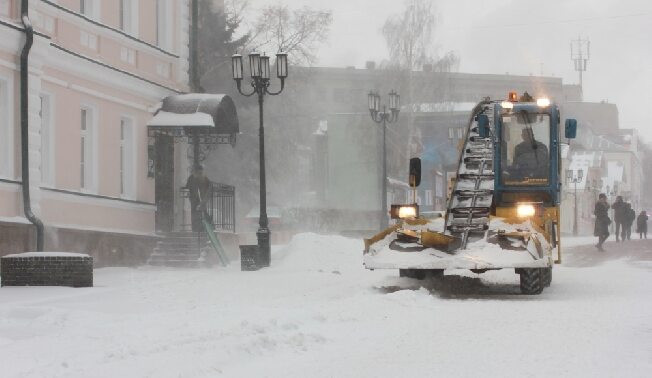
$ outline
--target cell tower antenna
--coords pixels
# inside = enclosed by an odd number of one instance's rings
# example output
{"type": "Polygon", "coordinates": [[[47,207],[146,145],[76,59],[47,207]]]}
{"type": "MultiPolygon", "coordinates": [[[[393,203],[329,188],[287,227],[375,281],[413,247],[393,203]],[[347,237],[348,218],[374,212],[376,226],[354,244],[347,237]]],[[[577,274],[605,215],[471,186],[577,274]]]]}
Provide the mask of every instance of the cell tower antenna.
{"type": "Polygon", "coordinates": [[[590,42],[588,38],[584,39],[583,40],[579,35],[577,40],[571,40],[571,58],[574,63],[575,72],[576,70],[579,74],[579,83],[580,87],[583,87],[583,82],[582,73],[587,69],[587,63],[590,58],[590,42]]]}

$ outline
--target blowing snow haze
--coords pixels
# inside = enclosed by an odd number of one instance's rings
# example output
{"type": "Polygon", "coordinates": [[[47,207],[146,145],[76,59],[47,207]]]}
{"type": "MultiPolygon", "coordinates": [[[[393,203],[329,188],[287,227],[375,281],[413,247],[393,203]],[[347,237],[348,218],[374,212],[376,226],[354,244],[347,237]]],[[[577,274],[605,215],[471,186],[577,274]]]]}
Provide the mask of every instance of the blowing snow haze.
{"type": "MultiPolygon", "coordinates": [[[[614,0],[596,1],[586,0],[520,1],[500,0],[489,3],[479,0],[437,1],[438,25],[434,32],[435,47],[440,53],[451,50],[456,51],[461,59],[459,72],[549,76],[562,77],[565,84],[578,83],[578,77],[570,57],[570,42],[580,36],[591,40],[591,54],[584,77],[584,100],[594,102],[607,101],[618,105],[621,128],[637,128],[647,141],[652,140],[652,116],[647,110],[652,71],[647,63],[652,61],[652,51],[649,46],[652,29],[652,3],[642,0],[614,0]]],[[[304,6],[333,10],[333,20],[329,40],[318,50],[316,66],[355,67],[362,68],[368,60],[379,62],[387,58],[388,52],[380,30],[387,17],[400,12],[404,1],[386,0],[333,0],[326,2],[315,0],[287,0],[283,2],[293,8],[304,6]]],[[[251,0],[252,11],[274,2],[259,0],[251,0]]]]}

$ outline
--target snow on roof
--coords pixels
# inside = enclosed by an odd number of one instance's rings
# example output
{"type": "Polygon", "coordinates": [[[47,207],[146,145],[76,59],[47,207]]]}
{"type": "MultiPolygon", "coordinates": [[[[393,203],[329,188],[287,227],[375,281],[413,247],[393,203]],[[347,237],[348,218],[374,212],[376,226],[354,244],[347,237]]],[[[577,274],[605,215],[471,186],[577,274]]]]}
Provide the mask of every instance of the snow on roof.
{"type": "Polygon", "coordinates": [[[4,256],[3,258],[17,258],[38,257],[89,257],[89,255],[80,253],[62,252],[25,252],[27,253],[12,254],[4,256]]]}
{"type": "Polygon", "coordinates": [[[410,186],[405,182],[389,177],[387,177],[387,180],[390,185],[395,186],[407,188],[410,188],[410,186]]]}
{"type": "Polygon", "coordinates": [[[184,94],[176,95],[177,98],[181,100],[214,100],[219,102],[223,99],[225,95],[223,94],[198,93],[186,93],[188,94],[184,94]]]}
{"type": "Polygon", "coordinates": [[[203,127],[214,127],[215,125],[212,116],[206,113],[198,112],[197,113],[185,114],[172,113],[163,111],[159,111],[148,123],[147,126],[166,127],[192,126],[203,127]]]}
{"type": "Polygon", "coordinates": [[[603,179],[603,186],[602,191],[605,192],[613,191],[615,184],[623,181],[624,173],[624,167],[622,163],[617,161],[608,161],[607,164],[607,175],[603,179]]]}
{"type": "Polygon", "coordinates": [[[172,95],[164,98],[159,109],[148,124],[150,130],[155,129],[168,128],[174,131],[183,131],[178,128],[191,127],[203,128],[202,132],[212,134],[233,135],[239,133],[239,125],[236,108],[230,96],[222,94],[190,93],[188,94],[172,95]]]}
{"type": "MultiPolygon", "coordinates": [[[[577,183],[577,189],[584,190],[586,186],[589,169],[595,167],[601,167],[602,152],[592,151],[573,152],[570,158],[570,162],[568,166],[569,170],[573,171],[575,177],[577,177],[580,169],[583,172],[581,181],[577,183]]],[[[573,185],[573,190],[575,187],[573,183],[573,185]]]]}

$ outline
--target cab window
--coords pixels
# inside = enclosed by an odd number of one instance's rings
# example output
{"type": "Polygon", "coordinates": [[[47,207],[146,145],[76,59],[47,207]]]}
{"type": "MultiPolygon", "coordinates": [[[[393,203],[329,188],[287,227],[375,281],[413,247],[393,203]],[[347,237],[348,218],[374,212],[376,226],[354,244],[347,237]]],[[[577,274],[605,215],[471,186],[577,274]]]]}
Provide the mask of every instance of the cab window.
{"type": "Polygon", "coordinates": [[[539,186],[548,185],[550,170],[550,116],[545,114],[528,113],[524,111],[502,116],[502,135],[501,176],[503,185],[524,186],[539,186]]]}

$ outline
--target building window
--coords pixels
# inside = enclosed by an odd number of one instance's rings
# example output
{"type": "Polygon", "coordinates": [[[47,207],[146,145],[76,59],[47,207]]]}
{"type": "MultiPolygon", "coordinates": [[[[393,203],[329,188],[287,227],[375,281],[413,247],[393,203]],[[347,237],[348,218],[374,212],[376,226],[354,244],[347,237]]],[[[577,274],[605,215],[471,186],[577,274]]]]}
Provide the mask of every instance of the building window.
{"type": "Polygon", "coordinates": [[[81,123],[80,158],[80,186],[82,190],[92,191],[95,190],[94,148],[94,113],[92,108],[88,107],[83,107],[81,110],[81,123]]]}
{"type": "Polygon", "coordinates": [[[80,30],[80,44],[83,46],[93,50],[98,50],[98,40],[97,36],[89,33],[82,30],[81,32],[80,30]]]}
{"type": "Polygon", "coordinates": [[[0,0],[0,14],[4,15],[5,16],[10,16],[9,11],[10,13],[10,1],[8,0],[0,0]]]}
{"type": "Polygon", "coordinates": [[[13,178],[13,108],[13,103],[10,103],[12,91],[9,80],[2,77],[0,77],[0,176],[9,178],[13,178]]]}
{"type": "Polygon", "coordinates": [[[120,29],[129,34],[134,36],[138,36],[138,28],[139,6],[139,0],[120,0],[120,29]]]}
{"type": "Polygon", "coordinates": [[[101,7],[100,0],[80,0],[80,13],[84,15],[89,18],[99,21],[100,17],[100,9],[101,7]]]}
{"type": "Polygon", "coordinates": [[[432,206],[433,204],[433,191],[431,190],[425,190],[425,205],[428,206],[432,206]]]}
{"type": "Polygon", "coordinates": [[[170,78],[170,65],[169,63],[157,62],[156,65],[156,72],[158,75],[166,78],[170,78]]]}
{"type": "Polygon", "coordinates": [[[157,18],[157,30],[156,28],[157,44],[158,46],[164,49],[169,49],[171,44],[172,34],[172,24],[169,0],[157,0],[156,4],[157,18]]]}
{"type": "Polygon", "coordinates": [[[132,118],[123,117],[120,121],[120,193],[122,197],[129,198],[135,198],[134,157],[134,131],[132,118]]]}
{"type": "Polygon", "coordinates": [[[136,65],[136,52],[133,50],[125,47],[121,47],[120,56],[121,61],[122,61],[131,65],[136,65]]]}
{"type": "Polygon", "coordinates": [[[458,134],[458,139],[462,139],[464,136],[464,129],[462,128],[458,128],[457,132],[458,134]]]}
{"type": "Polygon", "coordinates": [[[40,96],[41,102],[41,109],[40,113],[41,121],[41,180],[44,185],[54,186],[54,148],[55,144],[54,141],[55,137],[52,110],[53,108],[51,95],[44,94],[40,96]]]}
{"type": "Polygon", "coordinates": [[[448,138],[452,140],[453,139],[455,138],[455,128],[451,127],[449,127],[448,132],[448,138]]]}

